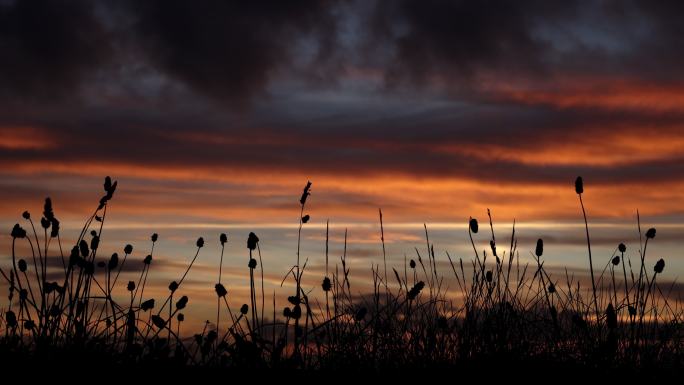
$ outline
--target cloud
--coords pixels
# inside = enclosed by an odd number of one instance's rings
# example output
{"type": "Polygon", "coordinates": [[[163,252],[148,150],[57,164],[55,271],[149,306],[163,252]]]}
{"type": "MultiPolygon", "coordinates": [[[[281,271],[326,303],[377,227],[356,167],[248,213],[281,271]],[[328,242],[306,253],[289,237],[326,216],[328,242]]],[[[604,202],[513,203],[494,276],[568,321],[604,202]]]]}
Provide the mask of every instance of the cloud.
{"type": "Polygon", "coordinates": [[[298,59],[295,55],[302,44],[306,44],[307,54],[314,61],[321,53],[333,50],[336,39],[336,20],[333,16],[335,1],[303,1],[287,4],[277,1],[253,2],[225,1],[204,1],[191,3],[183,1],[132,1],[128,10],[133,21],[136,43],[140,45],[142,56],[158,70],[178,80],[196,92],[228,103],[234,106],[247,106],[254,97],[263,96],[274,74],[288,68],[298,59]]]}
{"type": "Polygon", "coordinates": [[[95,15],[94,2],[77,0],[68,2],[48,1],[13,1],[0,3],[0,50],[4,59],[0,62],[0,98],[12,100],[38,100],[47,103],[56,98],[70,96],[77,92],[80,83],[101,66],[112,60],[111,42],[107,32],[95,15]]]}

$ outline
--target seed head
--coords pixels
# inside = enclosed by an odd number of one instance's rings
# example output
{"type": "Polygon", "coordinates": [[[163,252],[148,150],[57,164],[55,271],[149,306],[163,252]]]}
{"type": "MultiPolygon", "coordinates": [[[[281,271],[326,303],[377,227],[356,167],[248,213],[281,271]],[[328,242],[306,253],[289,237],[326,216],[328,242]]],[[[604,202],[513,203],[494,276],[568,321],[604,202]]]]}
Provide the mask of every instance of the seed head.
{"type": "Polygon", "coordinates": [[[305,204],[308,197],[311,193],[310,194],[310,190],[312,183],[313,182],[308,181],[306,186],[304,187],[302,195],[300,199],[300,204],[304,205],[305,204]]]}
{"type": "Polygon", "coordinates": [[[157,315],[152,315],[151,319],[153,323],[157,328],[161,329],[165,327],[166,323],[166,321],[161,317],[157,315]]]}
{"type": "Polygon", "coordinates": [[[22,214],[22,217],[27,220],[31,219],[30,218],[30,213],[28,211],[24,211],[22,214]]]}
{"type": "Polygon", "coordinates": [[[537,257],[541,257],[543,253],[543,241],[542,239],[538,239],[536,247],[535,254],[537,257]]]}
{"type": "Polygon", "coordinates": [[[628,305],[628,312],[630,316],[636,316],[637,312],[635,307],[631,305],[628,305]]]}
{"type": "Polygon", "coordinates": [[[11,232],[11,236],[14,238],[25,238],[26,236],[26,232],[19,224],[15,224],[11,232]]]}
{"type": "Polygon", "coordinates": [[[653,239],[655,237],[656,233],[656,229],[654,228],[650,228],[646,233],[646,237],[650,239],[653,239]]]}
{"type": "Polygon", "coordinates": [[[44,209],[43,216],[49,220],[53,218],[54,216],[51,199],[48,196],[45,200],[44,207],[44,209]]]}
{"type": "Polygon", "coordinates": [[[581,194],[584,192],[583,185],[583,180],[581,176],[579,176],[576,178],[575,185],[575,190],[577,194],[581,194]]]}
{"type": "Polygon", "coordinates": [[[131,254],[133,250],[133,246],[129,244],[127,244],[124,248],[124,253],[127,254],[131,254]]]}
{"type": "Polygon", "coordinates": [[[25,260],[24,259],[20,259],[18,262],[19,271],[24,272],[27,270],[27,264],[25,260]]]}
{"type": "Polygon", "coordinates": [[[178,289],[179,285],[176,281],[172,281],[169,285],[168,287],[169,289],[172,293],[176,291],[178,289]]]}
{"type": "Polygon", "coordinates": [[[409,265],[411,269],[415,269],[416,268],[416,264],[415,260],[411,259],[409,263],[409,265]]]}
{"type": "Polygon", "coordinates": [[[155,300],[154,299],[150,299],[143,302],[142,302],[141,306],[141,310],[146,311],[154,308],[155,304],[155,300]]]}
{"type": "Polygon", "coordinates": [[[292,307],[291,317],[295,319],[299,319],[301,316],[302,312],[301,310],[301,306],[298,304],[292,307]]]}
{"type": "Polygon", "coordinates": [[[307,214],[308,215],[304,215],[302,218],[302,223],[306,223],[310,220],[310,216],[307,214]]]}
{"type": "Polygon", "coordinates": [[[5,312],[5,321],[8,327],[13,328],[17,326],[17,320],[16,316],[14,312],[10,310],[9,310],[5,312]]]}
{"type": "Polygon", "coordinates": [[[196,242],[196,246],[199,248],[202,248],[204,245],[204,239],[201,237],[199,237],[196,242]]]}
{"type": "Polygon", "coordinates": [[[157,233],[153,233],[151,236],[151,240],[153,243],[157,241],[158,239],[158,235],[157,233]]]}
{"type": "Polygon", "coordinates": [[[622,253],[626,252],[626,247],[624,243],[620,243],[618,247],[619,251],[622,253]]]}
{"type": "Polygon", "coordinates": [[[127,285],[127,290],[131,292],[134,290],[135,290],[135,282],[133,281],[129,281],[127,285]]]}
{"type": "Polygon", "coordinates": [[[662,273],[664,269],[665,265],[665,263],[663,259],[662,258],[658,260],[654,267],[654,272],[658,274],[662,273]]]}
{"type": "Polygon", "coordinates": [[[254,232],[250,232],[248,236],[247,245],[248,249],[253,250],[255,250],[259,241],[259,239],[254,232]]]}
{"type": "Polygon", "coordinates": [[[248,267],[251,269],[253,269],[257,267],[257,263],[256,259],[252,258],[249,260],[248,267]]]}
{"type": "Polygon", "coordinates": [[[556,289],[554,284],[552,283],[550,283],[548,287],[548,292],[552,294],[556,292],[556,289]]]}
{"type": "Polygon", "coordinates": [[[81,240],[79,243],[79,249],[82,257],[86,258],[88,257],[90,253],[88,244],[85,240],[81,240]]]}
{"type": "Polygon", "coordinates": [[[620,261],[620,256],[616,256],[612,259],[611,263],[615,266],[619,265],[620,261]]]}
{"type": "Polygon", "coordinates": [[[177,320],[178,322],[182,322],[186,319],[185,318],[183,313],[178,313],[177,316],[177,320]]]}
{"type": "Polygon", "coordinates": [[[241,314],[246,315],[248,313],[249,307],[247,304],[243,304],[240,309],[241,314]]]}
{"type": "Polygon", "coordinates": [[[93,250],[97,250],[99,246],[99,242],[100,240],[99,236],[95,235],[94,235],[91,240],[90,247],[93,250]]]}
{"type": "Polygon", "coordinates": [[[407,298],[410,300],[414,300],[420,293],[426,284],[422,281],[419,281],[411,288],[407,294],[407,298]]]}
{"type": "Polygon", "coordinates": [[[478,233],[479,227],[477,219],[473,218],[471,218],[469,222],[470,231],[473,233],[478,233]]]}
{"type": "Polygon", "coordinates": [[[179,310],[181,310],[186,307],[186,306],[188,302],[188,297],[184,295],[178,300],[176,304],[176,308],[179,310]]]}
{"type": "Polygon", "coordinates": [[[323,291],[327,292],[331,290],[331,280],[327,277],[326,277],[323,279],[322,286],[323,291]]]}
{"type": "Polygon", "coordinates": [[[485,277],[487,282],[491,283],[493,279],[493,274],[491,270],[489,270],[488,272],[487,270],[485,277]]]}
{"type": "Polygon", "coordinates": [[[52,225],[51,232],[51,237],[54,238],[58,237],[60,228],[60,223],[57,219],[53,217],[51,220],[51,227],[52,225]]]}
{"type": "Polygon", "coordinates": [[[32,320],[28,320],[24,322],[24,325],[25,329],[29,330],[33,330],[35,327],[35,322],[32,320]]]}
{"type": "Polygon", "coordinates": [[[110,271],[114,270],[118,266],[119,260],[118,255],[117,253],[113,253],[108,263],[108,268],[110,271]]]}
{"type": "Polygon", "coordinates": [[[215,290],[217,294],[218,297],[224,297],[227,295],[227,291],[225,287],[221,283],[217,283],[215,286],[215,290]]]}
{"type": "Polygon", "coordinates": [[[152,255],[148,255],[144,258],[143,263],[146,265],[150,265],[152,260],[152,255]]]}
{"type": "Polygon", "coordinates": [[[220,236],[220,241],[221,245],[224,245],[228,240],[227,235],[225,233],[221,233],[220,236]]]}

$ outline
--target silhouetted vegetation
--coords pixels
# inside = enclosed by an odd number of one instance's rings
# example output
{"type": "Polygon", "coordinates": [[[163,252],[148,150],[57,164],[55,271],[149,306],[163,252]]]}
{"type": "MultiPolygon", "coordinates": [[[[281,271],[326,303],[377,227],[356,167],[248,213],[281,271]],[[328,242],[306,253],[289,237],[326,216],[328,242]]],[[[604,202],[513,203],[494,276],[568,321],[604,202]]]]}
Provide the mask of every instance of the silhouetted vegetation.
{"type": "Polygon", "coordinates": [[[217,310],[215,327],[207,327],[185,340],[180,331],[192,299],[178,293],[204,245],[203,237],[197,240],[195,255],[179,279],[169,284],[166,299],[144,296],[158,235],[151,235],[151,247],[136,281],[117,281],[134,247],[128,245],[108,258],[98,254],[109,201],[113,198],[118,183],[106,177],[103,196],[87,220],[68,254],[63,253],[60,230],[50,199],[46,199],[38,231],[29,212],[23,212],[24,223],[12,227],[12,268],[0,271],[8,289],[8,302],[2,306],[0,322],[0,352],[3,359],[26,360],[60,356],[58,363],[107,361],[107,365],[170,366],[337,370],[341,369],[486,368],[488,363],[499,368],[566,368],[656,375],[663,370],[682,368],[682,311],[659,284],[667,266],[662,258],[654,262],[646,255],[648,243],[655,240],[656,230],[647,229],[644,243],[630,253],[625,243],[619,244],[599,275],[595,276],[589,228],[582,196],[584,187],[581,177],[574,183],[586,227],[590,284],[565,271],[564,276],[555,276],[544,267],[544,241],[539,239],[532,253],[534,264],[522,263],[515,227],[503,245],[496,239],[492,217],[488,210],[489,250],[479,251],[474,238],[482,228],[474,217],[465,223],[473,251],[472,259],[454,259],[447,253],[450,271],[439,271],[433,243],[425,226],[426,248],[401,266],[387,266],[382,210],[379,214],[384,266],[371,265],[373,292],[361,299],[352,292],[345,240],[343,256],[331,267],[328,254],[328,234],[326,230],[325,270],[319,292],[305,292],[301,286],[307,263],[300,259],[302,230],[310,218],[305,212],[312,185],[309,181],[301,194],[296,261],[285,277],[294,281],[295,292],[287,298],[288,306],[276,313],[273,297],[273,314],[266,314],[263,266],[258,236],[252,232],[246,238],[246,264],[250,285],[250,301],[236,309],[229,306],[228,290],[222,282],[223,252],[228,236],[220,234],[221,255],[216,285],[217,310]],[[19,241],[27,243],[31,251],[30,259],[20,258],[16,252],[19,241]],[[126,290],[129,302],[115,301],[113,292],[126,290]],[[48,267],[61,271],[59,280],[49,281],[48,267]],[[447,291],[445,274],[452,275],[457,287],[447,291]],[[60,256],[60,266],[48,266],[52,252],[60,256]]]}

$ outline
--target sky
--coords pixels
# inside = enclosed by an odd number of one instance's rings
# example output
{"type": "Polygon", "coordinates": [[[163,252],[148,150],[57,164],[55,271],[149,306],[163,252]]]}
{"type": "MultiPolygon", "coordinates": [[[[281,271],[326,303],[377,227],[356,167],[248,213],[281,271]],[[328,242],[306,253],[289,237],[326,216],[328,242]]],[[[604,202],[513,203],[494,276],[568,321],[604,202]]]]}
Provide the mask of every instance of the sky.
{"type": "MultiPolygon", "coordinates": [[[[135,278],[150,247],[149,235],[159,233],[151,276],[153,289],[162,294],[171,279],[177,279],[194,254],[197,236],[207,241],[188,279],[187,290],[198,309],[194,323],[210,312],[220,252],[219,233],[228,233],[224,277],[235,308],[248,298],[246,238],[250,230],[260,236],[268,295],[282,298],[293,289],[279,284],[296,259],[299,198],[307,180],[314,184],[305,212],[312,217],[302,231],[302,257],[309,260],[305,280],[315,295],[325,272],[325,222],[330,221],[330,265],[339,264],[346,228],[349,235],[347,253],[360,294],[367,290],[371,265],[383,262],[378,210],[382,208],[389,264],[398,267],[426,248],[425,223],[439,260],[446,264],[445,253],[466,259],[473,258],[466,231],[470,216],[485,224],[490,208],[498,238],[509,239],[514,219],[523,260],[529,260],[537,238],[545,239],[546,266],[586,273],[587,266],[583,222],[573,180],[581,174],[595,253],[600,268],[613,256],[618,243],[625,242],[633,259],[638,255],[637,209],[644,229],[655,226],[658,232],[647,259],[665,258],[667,280],[675,281],[684,271],[679,244],[684,233],[684,26],[681,22],[684,3],[676,1],[325,1],[32,1],[0,0],[0,223],[6,230],[0,239],[0,267],[9,265],[11,228],[25,209],[39,217],[45,197],[51,196],[67,250],[101,197],[103,177],[108,174],[120,184],[109,208],[101,247],[104,256],[133,244],[129,276],[135,278]]],[[[490,236],[484,231],[475,238],[480,250],[488,249],[490,236]]]]}

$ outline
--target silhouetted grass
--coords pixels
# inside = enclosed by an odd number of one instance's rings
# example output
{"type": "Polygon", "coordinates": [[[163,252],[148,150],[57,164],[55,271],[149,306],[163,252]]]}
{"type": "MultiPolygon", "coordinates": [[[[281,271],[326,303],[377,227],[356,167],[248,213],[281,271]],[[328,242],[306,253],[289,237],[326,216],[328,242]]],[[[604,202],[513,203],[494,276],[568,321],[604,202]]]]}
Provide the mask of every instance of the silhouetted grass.
{"type": "Polygon", "coordinates": [[[644,246],[639,248],[635,273],[627,246],[619,244],[598,278],[594,272],[588,219],[582,199],[584,188],[581,177],[575,183],[586,228],[591,283],[586,290],[574,275],[554,276],[544,267],[544,241],[539,239],[532,253],[534,265],[521,263],[514,222],[509,241],[503,246],[497,244],[492,217],[489,211],[489,250],[478,250],[476,237],[482,237],[478,220],[471,217],[466,226],[473,250],[473,258],[453,260],[447,252],[451,271],[441,272],[425,225],[426,250],[415,249],[416,258],[388,270],[383,219],[379,210],[383,266],[371,265],[373,293],[360,299],[352,293],[345,235],[344,254],[329,270],[328,229],[326,225],[325,275],[319,292],[305,293],[301,284],[307,263],[300,260],[301,235],[310,217],[304,213],[312,184],[308,182],[300,198],[297,261],[284,277],[294,279],[296,290],[279,316],[273,299],[273,319],[266,324],[263,262],[256,233],[247,235],[250,302],[233,311],[228,301],[228,290],[222,282],[223,251],[229,237],[221,233],[218,281],[213,287],[218,299],[215,330],[207,325],[189,341],[182,338],[183,310],[192,303],[189,297],[177,294],[205,244],[202,237],[196,241],[197,250],[180,279],[169,284],[169,295],[160,303],[144,296],[158,235],[153,233],[151,247],[137,281],[117,282],[133,247],[126,245],[122,260],[116,252],[107,259],[97,255],[109,203],[118,185],[107,176],[104,186],[105,194],[84,225],[69,255],[63,254],[58,224],[49,197],[45,202],[41,225],[44,234],[38,234],[28,211],[22,215],[32,233],[17,224],[12,228],[12,268],[0,273],[9,287],[8,301],[0,316],[0,359],[35,360],[90,362],[98,357],[112,366],[207,367],[338,370],[406,370],[412,368],[530,368],[571,368],[609,373],[657,375],[661,369],[682,367],[682,311],[659,286],[666,265],[663,258],[654,263],[646,257],[647,244],[655,239],[656,229],[648,229],[644,246]],[[48,257],[52,246],[60,251],[62,279],[52,282],[47,281],[48,257]],[[31,260],[17,258],[17,242],[29,243],[31,260]],[[114,301],[114,291],[129,291],[127,303],[114,301]],[[444,274],[453,275],[458,287],[447,291],[444,274]],[[259,277],[253,273],[259,264],[261,271],[261,307],[258,303],[259,277]],[[312,296],[325,296],[325,309],[312,296]]]}

